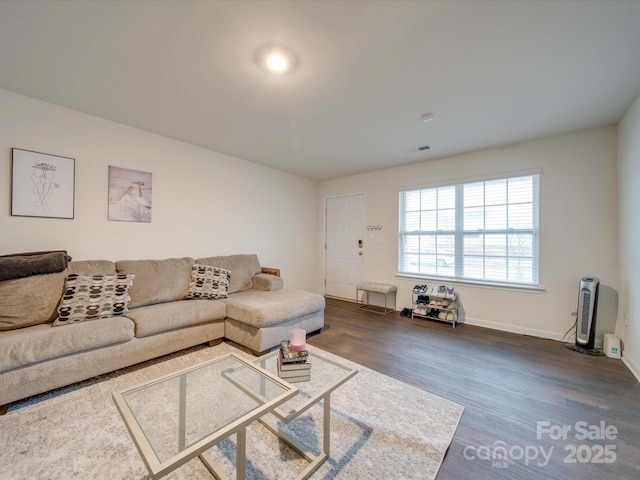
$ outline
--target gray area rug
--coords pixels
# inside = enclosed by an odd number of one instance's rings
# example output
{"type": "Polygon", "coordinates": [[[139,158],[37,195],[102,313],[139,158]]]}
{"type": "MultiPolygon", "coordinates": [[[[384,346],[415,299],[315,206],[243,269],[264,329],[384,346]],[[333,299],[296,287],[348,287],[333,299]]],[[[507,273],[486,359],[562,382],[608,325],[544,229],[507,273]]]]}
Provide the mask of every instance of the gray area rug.
{"type": "MultiPolygon", "coordinates": [[[[254,358],[226,343],[210,348],[193,349],[185,355],[176,355],[137,369],[130,369],[15,405],[0,420],[0,479],[147,479],[147,471],[114,405],[111,393],[231,352],[247,357],[254,358]]],[[[333,393],[331,399],[331,457],[313,474],[312,479],[435,479],[461,417],[464,407],[309,345],[309,350],[357,368],[359,373],[333,393]]],[[[257,422],[247,429],[247,479],[293,479],[307,464],[298,455],[257,422]]],[[[317,454],[322,441],[322,407],[321,403],[283,429],[317,454]]],[[[234,435],[209,452],[226,474],[234,479],[234,435]]],[[[166,479],[212,479],[210,473],[197,458],[168,475],[166,479]]]]}

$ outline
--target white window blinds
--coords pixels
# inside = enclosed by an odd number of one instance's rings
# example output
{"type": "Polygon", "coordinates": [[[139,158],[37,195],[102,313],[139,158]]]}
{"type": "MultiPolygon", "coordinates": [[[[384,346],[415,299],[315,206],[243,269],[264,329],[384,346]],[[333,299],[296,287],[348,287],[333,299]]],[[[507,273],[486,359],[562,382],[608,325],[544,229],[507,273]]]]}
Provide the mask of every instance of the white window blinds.
{"type": "Polygon", "coordinates": [[[533,285],[538,285],[538,208],[539,174],[519,176],[401,191],[399,201],[399,253],[398,268],[399,274],[446,277],[494,283],[533,285]]]}

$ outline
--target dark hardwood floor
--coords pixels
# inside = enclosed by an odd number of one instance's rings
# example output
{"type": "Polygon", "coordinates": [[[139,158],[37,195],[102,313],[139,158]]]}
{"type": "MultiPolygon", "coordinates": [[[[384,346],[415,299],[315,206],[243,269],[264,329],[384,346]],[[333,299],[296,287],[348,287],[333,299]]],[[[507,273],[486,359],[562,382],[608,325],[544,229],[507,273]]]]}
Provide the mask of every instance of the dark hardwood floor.
{"type": "Polygon", "coordinates": [[[450,324],[403,317],[397,312],[385,316],[360,310],[355,303],[328,298],[323,332],[309,337],[308,343],[415,386],[463,405],[466,409],[438,476],[438,480],[486,479],[640,479],[640,383],[620,360],[585,355],[568,349],[560,342],[465,325],[452,328],[450,324]]]}

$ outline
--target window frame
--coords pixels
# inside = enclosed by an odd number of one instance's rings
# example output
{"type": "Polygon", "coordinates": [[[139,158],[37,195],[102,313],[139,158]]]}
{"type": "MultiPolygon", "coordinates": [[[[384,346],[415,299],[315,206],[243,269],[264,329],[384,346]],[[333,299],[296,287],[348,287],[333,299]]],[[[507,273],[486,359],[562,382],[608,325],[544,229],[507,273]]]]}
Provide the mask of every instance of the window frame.
{"type": "MultiPolygon", "coordinates": [[[[520,171],[420,185],[403,187],[398,190],[398,229],[397,276],[422,279],[436,279],[449,282],[521,289],[540,290],[540,244],[539,225],[541,168],[532,170],[520,171]],[[533,184],[531,204],[532,224],[530,228],[511,228],[507,225],[500,229],[487,229],[485,224],[481,230],[464,230],[464,186],[476,183],[503,180],[507,181],[521,177],[531,177],[533,184]],[[531,281],[520,281],[509,279],[508,265],[505,279],[488,279],[483,266],[483,278],[464,276],[463,266],[464,254],[464,238],[474,234],[483,236],[489,234],[504,235],[505,242],[508,242],[508,236],[522,233],[531,237],[531,257],[524,256],[531,259],[531,281]],[[406,211],[406,193],[439,188],[453,187],[455,194],[455,224],[453,230],[438,230],[437,225],[435,230],[417,230],[409,231],[405,229],[406,211]],[[401,268],[406,264],[404,257],[408,255],[403,247],[403,240],[409,236],[419,236],[422,235],[434,235],[436,239],[440,235],[452,235],[454,239],[454,270],[452,274],[439,272],[438,261],[443,256],[435,245],[436,265],[432,272],[420,272],[420,264],[416,271],[401,268]]],[[[486,258],[513,258],[518,256],[508,254],[508,243],[505,254],[501,256],[486,255],[486,249],[481,256],[484,266],[486,258]]],[[[505,209],[519,202],[509,203],[508,197],[504,204],[505,209]]],[[[482,208],[486,210],[486,199],[482,200],[482,208]]],[[[416,255],[419,257],[428,255],[419,251],[416,255]]],[[[418,215],[425,211],[420,205],[418,215]]],[[[439,210],[437,206],[435,210],[437,216],[439,210]]],[[[452,255],[444,254],[448,258],[452,255]]]]}

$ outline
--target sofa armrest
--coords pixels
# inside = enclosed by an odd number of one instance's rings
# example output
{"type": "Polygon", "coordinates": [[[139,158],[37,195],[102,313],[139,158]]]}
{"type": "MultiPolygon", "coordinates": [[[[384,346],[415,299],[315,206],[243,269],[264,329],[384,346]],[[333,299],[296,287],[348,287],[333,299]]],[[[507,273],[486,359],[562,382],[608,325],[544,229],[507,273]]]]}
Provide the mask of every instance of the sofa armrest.
{"type": "Polygon", "coordinates": [[[254,275],[252,279],[252,287],[257,290],[270,291],[278,290],[283,288],[283,281],[281,277],[271,274],[259,273],[254,275]]]}

